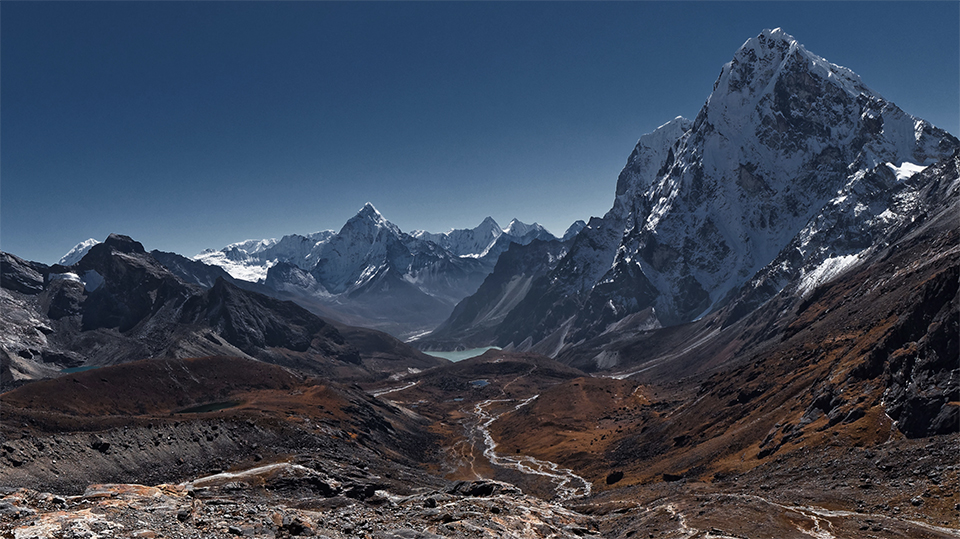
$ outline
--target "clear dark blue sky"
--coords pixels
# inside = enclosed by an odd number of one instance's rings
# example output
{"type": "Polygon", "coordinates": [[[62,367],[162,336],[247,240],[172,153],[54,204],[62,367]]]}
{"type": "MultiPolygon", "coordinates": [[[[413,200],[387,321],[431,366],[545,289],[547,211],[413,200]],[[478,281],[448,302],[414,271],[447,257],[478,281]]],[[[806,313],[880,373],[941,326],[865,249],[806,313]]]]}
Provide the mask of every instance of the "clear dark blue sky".
{"type": "Polygon", "coordinates": [[[0,4],[0,249],[50,264],[80,240],[123,232],[152,247],[188,255],[236,241],[338,228],[368,200],[405,231],[473,227],[489,214],[504,225],[512,218],[540,222],[559,235],[572,221],[602,214],[612,205],[616,178],[638,137],[678,115],[694,118],[723,66],[744,41],[768,27],[782,27],[813,52],[859,73],[866,84],[909,112],[957,134],[960,120],[960,2],[783,2],[449,3],[57,2],[0,4]]]}

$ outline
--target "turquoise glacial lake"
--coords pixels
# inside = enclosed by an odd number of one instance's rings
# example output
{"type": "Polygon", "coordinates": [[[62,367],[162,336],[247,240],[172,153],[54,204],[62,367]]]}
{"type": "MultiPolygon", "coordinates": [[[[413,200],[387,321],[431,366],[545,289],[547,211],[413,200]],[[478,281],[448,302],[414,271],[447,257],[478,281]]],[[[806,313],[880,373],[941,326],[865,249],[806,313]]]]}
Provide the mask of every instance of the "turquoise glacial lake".
{"type": "Polygon", "coordinates": [[[477,348],[457,351],[424,351],[425,354],[450,360],[450,361],[455,362],[481,355],[487,351],[493,349],[498,350],[501,348],[495,347],[485,347],[481,348],[477,348]]]}
{"type": "Polygon", "coordinates": [[[77,367],[62,369],[60,372],[65,374],[70,373],[76,373],[99,368],[101,366],[80,366],[82,367],[77,367]]]}

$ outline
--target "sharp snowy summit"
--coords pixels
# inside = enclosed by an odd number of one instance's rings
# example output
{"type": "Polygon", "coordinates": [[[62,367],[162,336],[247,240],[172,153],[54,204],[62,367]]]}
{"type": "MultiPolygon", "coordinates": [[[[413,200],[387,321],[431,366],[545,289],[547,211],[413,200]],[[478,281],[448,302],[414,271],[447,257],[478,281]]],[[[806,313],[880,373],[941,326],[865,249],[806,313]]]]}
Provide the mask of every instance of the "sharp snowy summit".
{"type": "Polygon", "coordinates": [[[77,244],[60,259],[58,263],[64,266],[70,266],[76,263],[85,256],[88,251],[94,246],[100,243],[98,240],[91,238],[77,244]]]}
{"type": "MultiPolygon", "coordinates": [[[[887,171],[887,163],[929,165],[953,152],[957,139],[923,121],[907,114],[865,86],[856,74],[809,52],[781,29],[767,30],[746,42],[723,68],[712,93],[688,131],[675,139],[665,159],[643,172],[657,174],[649,185],[641,173],[624,190],[642,193],[629,199],[623,235],[607,280],[628,282],[643,277],[650,292],[649,305],[655,308],[660,322],[675,323],[690,320],[718,306],[729,294],[770,262],[811,219],[831,207],[827,204],[844,190],[850,190],[871,171],[887,171]]],[[[613,304],[629,311],[632,307],[611,296],[613,304]]]]}

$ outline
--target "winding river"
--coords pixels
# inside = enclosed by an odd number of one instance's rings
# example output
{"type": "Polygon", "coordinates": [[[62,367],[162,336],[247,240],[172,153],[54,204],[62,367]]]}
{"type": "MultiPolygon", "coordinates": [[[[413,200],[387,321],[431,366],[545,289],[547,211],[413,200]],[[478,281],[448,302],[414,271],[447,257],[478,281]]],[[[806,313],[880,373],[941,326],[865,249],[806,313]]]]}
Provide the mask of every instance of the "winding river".
{"type": "Polygon", "coordinates": [[[591,483],[567,468],[561,468],[558,464],[525,455],[504,455],[496,452],[497,444],[490,432],[488,427],[505,414],[517,410],[535,400],[540,395],[535,395],[496,415],[489,412],[489,407],[494,404],[516,402],[510,399],[489,399],[476,404],[472,410],[477,419],[476,429],[484,446],[483,454],[489,461],[493,465],[505,468],[511,468],[525,474],[547,477],[554,484],[557,497],[561,500],[566,500],[577,497],[588,496],[591,492],[591,483]]]}

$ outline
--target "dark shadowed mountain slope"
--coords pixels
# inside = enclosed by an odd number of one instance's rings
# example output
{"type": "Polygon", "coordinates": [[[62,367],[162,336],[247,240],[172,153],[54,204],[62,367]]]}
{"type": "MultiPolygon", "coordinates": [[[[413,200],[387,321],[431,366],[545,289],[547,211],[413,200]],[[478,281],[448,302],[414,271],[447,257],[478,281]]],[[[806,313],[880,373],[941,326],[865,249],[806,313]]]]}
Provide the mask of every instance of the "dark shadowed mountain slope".
{"type": "Polygon", "coordinates": [[[452,350],[461,347],[470,348],[483,345],[495,338],[495,333],[507,317],[546,273],[550,271],[568,250],[571,241],[544,241],[536,240],[525,246],[515,244],[500,256],[494,270],[484,281],[476,293],[460,302],[446,321],[426,337],[416,342],[416,345],[424,349],[434,348],[444,350],[452,350]]]}
{"type": "Polygon", "coordinates": [[[142,245],[126,236],[112,235],[103,243],[94,246],[75,266],[47,266],[28,263],[4,252],[3,311],[1,320],[5,337],[2,348],[4,383],[54,376],[62,369],[109,365],[151,357],[192,357],[217,354],[254,358],[298,368],[310,372],[348,378],[388,376],[391,369],[422,368],[442,363],[372,330],[351,329],[349,340],[336,327],[295,304],[241,289],[220,278],[209,289],[187,284],[145,252],[142,245]],[[364,364],[365,358],[377,358],[377,368],[389,369],[381,373],[364,364]],[[389,356],[397,361],[382,361],[389,356]]]}

